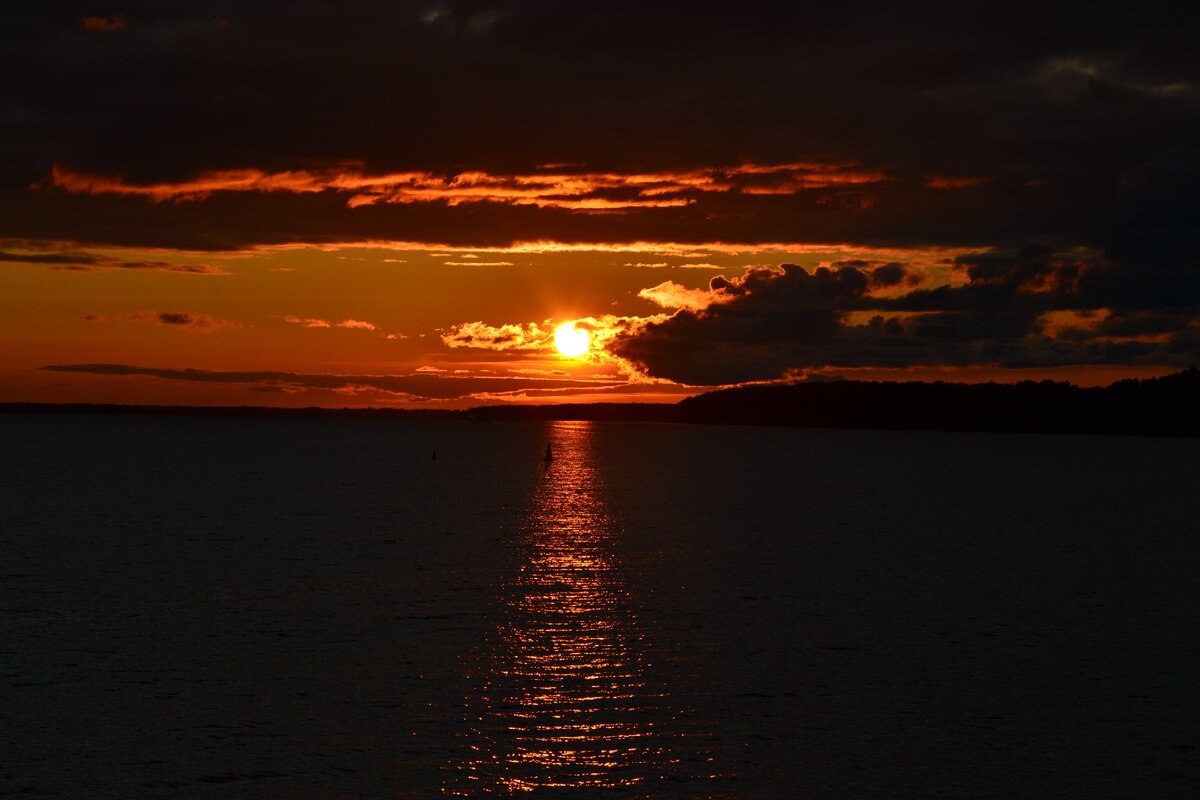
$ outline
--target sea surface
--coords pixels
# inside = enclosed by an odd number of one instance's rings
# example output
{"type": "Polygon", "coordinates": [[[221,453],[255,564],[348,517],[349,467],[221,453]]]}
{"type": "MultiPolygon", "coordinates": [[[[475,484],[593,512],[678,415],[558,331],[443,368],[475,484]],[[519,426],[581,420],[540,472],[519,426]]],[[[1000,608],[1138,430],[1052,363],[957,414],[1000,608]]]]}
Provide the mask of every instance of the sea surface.
{"type": "Polygon", "coordinates": [[[636,424],[415,422],[390,420],[11,414],[0,417],[0,796],[40,798],[237,798],[288,799],[481,797],[626,798],[1196,798],[1200,790],[1200,440],[848,431],[636,424]]]}

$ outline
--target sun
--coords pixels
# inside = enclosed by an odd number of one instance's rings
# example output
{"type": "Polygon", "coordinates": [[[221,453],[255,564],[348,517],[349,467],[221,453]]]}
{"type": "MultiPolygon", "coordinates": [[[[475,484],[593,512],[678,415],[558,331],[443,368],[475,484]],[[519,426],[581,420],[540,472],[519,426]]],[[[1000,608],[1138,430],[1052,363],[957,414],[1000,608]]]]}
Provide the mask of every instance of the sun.
{"type": "Polygon", "coordinates": [[[588,330],[577,328],[573,322],[568,322],[560,325],[555,329],[554,336],[555,347],[562,355],[573,358],[580,357],[588,351],[590,344],[590,336],[588,330]]]}

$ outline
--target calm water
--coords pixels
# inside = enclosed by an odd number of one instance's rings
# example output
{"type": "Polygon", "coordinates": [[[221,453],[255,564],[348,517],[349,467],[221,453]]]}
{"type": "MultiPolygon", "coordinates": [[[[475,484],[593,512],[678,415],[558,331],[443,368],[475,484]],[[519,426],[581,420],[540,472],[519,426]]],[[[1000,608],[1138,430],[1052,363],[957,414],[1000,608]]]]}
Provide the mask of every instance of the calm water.
{"type": "Polygon", "coordinates": [[[1200,787],[1200,442],[1160,439],[1014,436],[636,425],[412,423],[339,420],[0,416],[0,796],[87,798],[665,797],[670,798],[1196,798],[1200,787]]]}

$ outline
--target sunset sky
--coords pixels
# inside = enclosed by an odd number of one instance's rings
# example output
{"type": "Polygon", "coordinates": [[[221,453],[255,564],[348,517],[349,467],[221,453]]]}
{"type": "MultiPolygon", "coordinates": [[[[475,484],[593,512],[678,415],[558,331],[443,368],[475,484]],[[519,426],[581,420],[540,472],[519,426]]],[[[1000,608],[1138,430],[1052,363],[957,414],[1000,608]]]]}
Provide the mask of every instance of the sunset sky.
{"type": "Polygon", "coordinates": [[[1139,3],[1110,16],[1094,4],[370,2],[97,2],[18,3],[6,9],[0,47],[0,401],[451,407],[501,402],[668,401],[723,385],[841,375],[869,379],[1013,380],[1048,377],[1092,385],[1200,365],[1200,57],[1180,6],[1139,3]],[[554,329],[570,322],[588,333],[588,352],[573,358],[554,348],[554,329]]]}

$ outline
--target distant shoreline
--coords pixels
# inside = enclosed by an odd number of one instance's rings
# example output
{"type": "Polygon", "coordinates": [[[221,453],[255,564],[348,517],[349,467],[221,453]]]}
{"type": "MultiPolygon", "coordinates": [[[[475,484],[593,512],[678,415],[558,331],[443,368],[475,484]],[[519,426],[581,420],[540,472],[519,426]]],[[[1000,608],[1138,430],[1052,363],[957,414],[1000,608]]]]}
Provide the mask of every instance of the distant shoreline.
{"type": "Polygon", "coordinates": [[[837,381],[739,387],[708,392],[673,403],[586,403],[547,405],[491,405],[462,410],[374,408],[144,405],[76,403],[0,403],[0,413],[343,418],[493,421],[536,421],[571,420],[903,430],[1200,436],[1200,370],[1194,368],[1159,378],[1119,381],[1107,387],[1084,388],[1061,382],[982,383],[837,381]]]}

